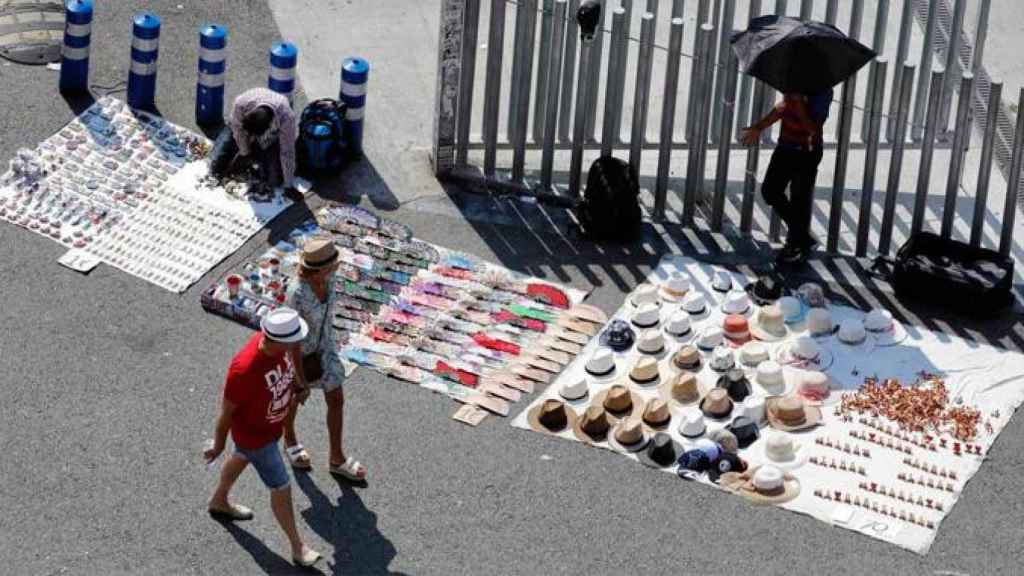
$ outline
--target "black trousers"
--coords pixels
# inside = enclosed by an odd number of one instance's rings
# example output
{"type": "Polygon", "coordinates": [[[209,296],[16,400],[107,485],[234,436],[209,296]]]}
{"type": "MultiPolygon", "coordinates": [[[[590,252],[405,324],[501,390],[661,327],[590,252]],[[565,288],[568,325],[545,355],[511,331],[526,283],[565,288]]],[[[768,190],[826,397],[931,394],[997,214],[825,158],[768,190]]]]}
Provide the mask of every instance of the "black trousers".
{"type": "MultiPolygon", "coordinates": [[[[215,142],[210,154],[210,174],[219,177],[229,176],[228,171],[239,150],[230,127],[224,127],[215,142]]],[[[260,177],[264,183],[270,186],[279,186],[283,184],[283,173],[280,162],[279,143],[277,141],[267,149],[263,149],[253,143],[251,147],[251,157],[259,167],[260,177]]]]}
{"type": "Polygon", "coordinates": [[[786,245],[800,245],[810,242],[810,226],[812,214],[812,205],[818,166],[822,158],[822,150],[809,151],[781,148],[777,147],[773,153],[761,188],[764,199],[779,215],[787,227],[786,245]],[[788,198],[785,194],[787,186],[791,192],[788,198]]]}

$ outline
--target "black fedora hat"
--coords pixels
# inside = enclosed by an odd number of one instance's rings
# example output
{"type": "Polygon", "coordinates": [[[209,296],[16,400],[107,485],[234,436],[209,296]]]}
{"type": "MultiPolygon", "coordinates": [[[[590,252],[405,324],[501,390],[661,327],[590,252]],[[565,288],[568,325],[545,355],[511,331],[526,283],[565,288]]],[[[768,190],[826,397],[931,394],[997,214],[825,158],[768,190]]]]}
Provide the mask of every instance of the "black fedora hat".
{"type": "Polygon", "coordinates": [[[717,484],[721,475],[730,472],[745,472],[748,466],[746,462],[736,454],[728,452],[723,450],[722,454],[716,461],[712,463],[708,470],[708,476],[711,481],[717,484]]]}
{"type": "Polygon", "coordinates": [[[759,277],[755,282],[747,285],[746,290],[751,298],[760,306],[765,306],[775,302],[782,297],[783,286],[781,282],[773,276],[769,275],[759,277]]]}
{"type": "Polygon", "coordinates": [[[728,393],[730,398],[735,402],[741,402],[752,393],[751,385],[745,373],[739,369],[733,369],[728,371],[720,377],[717,382],[717,387],[725,389],[728,393]]]}
{"type": "Polygon", "coordinates": [[[667,433],[659,432],[654,435],[645,450],[638,454],[638,459],[645,465],[656,468],[666,468],[675,463],[682,453],[681,445],[677,442],[667,433]]]}
{"type": "Polygon", "coordinates": [[[738,442],[739,448],[743,449],[747,447],[759,438],[759,429],[757,424],[751,419],[745,416],[738,416],[729,424],[724,427],[736,436],[738,442]]]}
{"type": "Polygon", "coordinates": [[[628,323],[622,320],[613,320],[601,335],[599,340],[602,346],[608,347],[615,351],[620,352],[631,349],[635,341],[635,333],[628,323]]]}

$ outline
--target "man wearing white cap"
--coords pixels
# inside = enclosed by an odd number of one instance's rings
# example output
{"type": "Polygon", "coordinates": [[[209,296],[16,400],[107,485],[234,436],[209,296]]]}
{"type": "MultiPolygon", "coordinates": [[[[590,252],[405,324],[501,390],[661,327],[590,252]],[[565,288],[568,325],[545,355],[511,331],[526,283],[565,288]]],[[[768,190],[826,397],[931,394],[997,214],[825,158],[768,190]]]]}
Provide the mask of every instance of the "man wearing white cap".
{"type": "Polygon", "coordinates": [[[275,517],[290,542],[293,561],[299,566],[310,566],[319,560],[320,554],[305,545],[296,529],[289,476],[278,446],[286,416],[293,401],[293,389],[296,384],[295,368],[293,362],[295,347],[308,335],[308,327],[294,310],[283,307],[269,312],[263,319],[261,332],[254,335],[231,362],[224,387],[221,412],[216,422],[214,445],[203,453],[207,461],[212,462],[224,451],[229,430],[235,447],[234,451],[223,465],[219,484],[208,505],[208,511],[214,518],[228,521],[251,520],[253,512],[244,506],[230,503],[228,497],[230,490],[244,469],[251,463],[263,482],[271,491],[271,507],[275,517]]]}

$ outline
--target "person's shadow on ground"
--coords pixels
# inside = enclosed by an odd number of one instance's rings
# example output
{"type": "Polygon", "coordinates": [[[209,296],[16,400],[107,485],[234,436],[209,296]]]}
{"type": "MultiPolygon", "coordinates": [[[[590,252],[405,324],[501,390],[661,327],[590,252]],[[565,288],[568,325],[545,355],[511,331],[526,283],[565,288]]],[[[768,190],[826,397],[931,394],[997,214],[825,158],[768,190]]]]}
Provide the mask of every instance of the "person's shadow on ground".
{"type": "Polygon", "coordinates": [[[334,557],[327,567],[335,574],[397,574],[388,568],[397,551],[392,542],[378,530],[376,514],[367,509],[359,495],[350,483],[335,479],[341,494],[333,502],[316,484],[313,477],[308,474],[299,473],[295,475],[295,482],[310,500],[311,506],[300,513],[308,525],[325,541],[334,545],[334,557]]]}
{"type": "MultiPolygon", "coordinates": [[[[304,568],[298,567],[271,549],[258,538],[234,522],[221,522],[225,529],[236,541],[239,545],[251,555],[255,561],[266,574],[281,575],[291,575],[324,574],[324,572],[316,567],[310,568],[304,568]]],[[[322,559],[319,566],[323,565],[322,559]]]]}

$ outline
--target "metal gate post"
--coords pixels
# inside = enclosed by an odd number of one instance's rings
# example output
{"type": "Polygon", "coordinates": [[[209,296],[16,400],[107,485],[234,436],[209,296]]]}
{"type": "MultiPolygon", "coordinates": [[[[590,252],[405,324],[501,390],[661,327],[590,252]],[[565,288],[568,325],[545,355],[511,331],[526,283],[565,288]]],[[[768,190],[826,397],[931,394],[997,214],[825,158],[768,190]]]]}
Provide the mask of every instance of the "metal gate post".
{"type": "Polygon", "coordinates": [[[625,25],[625,11],[622,7],[618,7],[613,10],[612,21],[612,27],[606,82],[602,131],[601,136],[601,155],[610,155],[615,145],[620,138],[618,127],[615,121],[617,107],[621,115],[621,98],[624,83],[618,83],[614,81],[619,75],[619,71],[624,68],[623,48],[627,40],[628,30],[625,25]]]}
{"type": "Polygon", "coordinates": [[[915,67],[905,61],[902,65],[901,80],[901,85],[898,92],[899,96],[895,126],[895,134],[892,139],[893,144],[890,162],[878,251],[881,255],[888,254],[891,242],[895,208],[899,192],[905,144],[907,135],[907,123],[913,87],[915,67]]]}
{"type": "MultiPolygon", "coordinates": [[[[885,50],[886,31],[888,22],[889,0],[878,0],[872,44],[872,48],[878,55],[882,55],[885,50]]],[[[871,88],[874,84],[875,67],[872,66],[869,71],[868,88],[864,101],[864,112],[862,116],[861,135],[861,140],[865,142],[868,140],[868,135],[871,119],[874,113],[873,107],[873,93],[871,88]]],[[[885,83],[885,77],[881,81],[885,83]]]]}
{"type": "Polygon", "coordinates": [[[545,117],[544,131],[542,139],[543,147],[541,169],[541,187],[545,194],[551,192],[555,140],[559,108],[560,89],[561,87],[560,76],[562,72],[563,41],[567,26],[566,19],[567,0],[556,0],[554,8],[554,16],[551,29],[552,36],[551,41],[550,62],[547,68],[549,74],[547,86],[548,90],[545,117]]]}
{"type": "Polygon", "coordinates": [[[487,178],[493,178],[495,174],[501,85],[506,4],[505,0],[492,0],[491,7],[486,74],[485,95],[483,121],[483,136],[485,148],[484,155],[484,173],[487,178]]]}
{"type": "Polygon", "coordinates": [[[670,27],[670,35],[668,57],[664,90],[663,95],[663,107],[660,132],[655,194],[654,220],[660,220],[664,218],[667,195],[669,170],[670,168],[680,64],[683,35],[683,18],[673,18],[670,27]]]}
{"type": "MultiPolygon", "coordinates": [[[[1013,242],[1012,238],[1017,208],[1017,203],[1021,174],[1021,167],[1024,162],[1024,113],[1018,113],[1014,139],[1013,150],[1009,173],[1007,177],[1008,184],[1003,213],[1002,229],[998,251],[1004,257],[1009,257],[1013,242]]],[[[1019,92],[1018,105],[1018,110],[1024,110],[1024,87],[1019,92]]]]}
{"type": "Polygon", "coordinates": [[[960,56],[961,36],[966,7],[966,0],[955,0],[953,19],[947,44],[946,63],[945,67],[946,75],[939,117],[939,124],[940,132],[947,132],[951,113],[953,93],[961,66],[960,56]]]}
{"type": "MultiPolygon", "coordinates": [[[[509,134],[513,149],[512,180],[518,183],[523,182],[527,138],[530,113],[530,95],[533,79],[533,56],[536,32],[536,0],[519,0],[516,27],[518,35],[514,54],[513,80],[510,87],[512,98],[509,111],[509,134]],[[515,77],[518,66],[518,78],[515,77]]],[[[534,139],[539,142],[539,138],[534,139]]]]}
{"type": "Polygon", "coordinates": [[[941,235],[945,238],[951,238],[956,210],[956,201],[961,181],[962,172],[965,149],[970,137],[968,126],[969,118],[969,111],[971,107],[974,79],[973,74],[968,71],[962,74],[957,112],[955,133],[951,153],[951,158],[947,181],[944,206],[941,229],[941,235]]]}
{"type": "MultiPolygon", "coordinates": [[[[444,176],[454,168],[456,161],[456,130],[462,106],[468,107],[469,99],[464,100],[460,99],[461,87],[460,82],[465,53],[463,42],[463,17],[467,0],[443,0],[441,4],[439,35],[438,63],[436,85],[432,151],[432,168],[436,176],[444,176]]],[[[468,0],[471,4],[479,0],[468,0]]]]}
{"type": "Polygon", "coordinates": [[[581,40],[580,63],[576,93],[575,111],[570,169],[569,193],[574,200],[579,196],[582,171],[583,150],[588,133],[588,118],[591,112],[590,93],[589,89],[591,78],[597,70],[601,58],[594,57],[598,47],[594,36],[603,34],[600,23],[597,31],[591,34],[586,34],[581,30],[581,40]]]}
{"type": "Polygon", "coordinates": [[[877,169],[878,150],[887,71],[887,60],[883,57],[875,59],[871,64],[874,82],[869,87],[869,95],[871,99],[871,114],[865,141],[866,145],[865,165],[862,192],[860,202],[855,251],[857,257],[866,256],[871,219],[877,169]]]}
{"type": "Polygon", "coordinates": [[[693,63],[698,73],[695,84],[690,87],[691,93],[695,94],[694,106],[689,117],[693,118],[692,134],[689,145],[683,204],[683,214],[682,221],[684,225],[692,224],[694,218],[697,200],[703,185],[704,175],[700,164],[701,148],[707,136],[703,131],[703,123],[701,119],[705,116],[706,104],[704,96],[707,77],[707,61],[710,57],[710,47],[713,40],[713,27],[709,24],[704,24],[699,27],[696,45],[697,49],[693,63]]]}
{"type": "MultiPolygon", "coordinates": [[[[720,126],[722,122],[722,115],[724,111],[723,93],[726,85],[730,80],[723,75],[730,73],[729,64],[732,54],[730,41],[733,30],[735,14],[735,0],[724,0],[724,4],[721,18],[717,60],[718,80],[715,84],[712,103],[711,138],[713,143],[718,144],[722,143],[720,126]]],[[[731,138],[731,125],[730,130],[726,132],[727,138],[731,138]]],[[[808,0],[804,2],[809,4],[808,0]]]]}
{"type": "Polygon", "coordinates": [[[906,68],[905,64],[908,55],[911,30],[913,23],[913,0],[904,0],[900,23],[896,57],[894,64],[894,73],[886,131],[887,140],[891,143],[895,141],[896,117],[899,113],[898,106],[902,99],[901,91],[903,84],[902,75],[906,68]]]}
{"type": "Polygon", "coordinates": [[[719,140],[714,197],[712,208],[712,230],[718,232],[722,229],[731,150],[731,139],[738,74],[738,60],[729,48],[727,62],[724,72],[725,84],[722,105],[722,114],[719,129],[719,140]]]}
{"type": "MultiPolygon", "coordinates": [[[[737,116],[742,119],[747,118],[751,111],[750,102],[753,80],[751,76],[743,74],[740,79],[739,98],[737,108],[737,116]]],[[[761,0],[750,0],[748,8],[748,21],[744,29],[749,28],[749,21],[760,15],[761,9],[761,0]]],[[[736,137],[739,138],[744,127],[740,121],[736,128],[736,137]]]]}
{"type": "Polygon", "coordinates": [[[936,66],[932,71],[929,90],[927,115],[924,119],[925,125],[924,137],[921,150],[921,157],[912,218],[911,234],[918,232],[922,229],[929,187],[937,126],[937,121],[941,97],[941,87],[944,81],[945,70],[940,66],[936,66]]]}
{"type": "Polygon", "coordinates": [[[694,56],[691,62],[691,70],[689,83],[685,123],[685,127],[686,141],[692,145],[694,138],[693,128],[694,122],[694,111],[696,107],[696,101],[698,94],[694,88],[703,72],[701,64],[698,60],[700,53],[699,41],[700,37],[699,31],[702,25],[707,22],[710,6],[710,0],[699,0],[696,22],[697,33],[694,38],[694,56]]]}
{"type": "MultiPolygon", "coordinates": [[[[457,111],[458,115],[455,164],[460,165],[466,165],[468,157],[468,145],[472,120],[472,110],[476,61],[476,57],[481,0],[462,0],[464,6],[463,11],[461,43],[461,56],[459,69],[455,73],[458,79],[457,92],[458,102],[457,111]]],[[[445,25],[449,25],[446,20],[442,19],[442,37],[449,37],[443,30],[445,25]]],[[[442,7],[442,14],[446,14],[443,7],[451,2],[447,0],[442,7]]]]}
{"type": "Polygon", "coordinates": [[[978,178],[976,188],[976,194],[970,238],[970,244],[975,247],[980,246],[984,228],[984,217],[986,212],[989,187],[992,168],[994,144],[997,132],[996,125],[1002,102],[1001,98],[1003,83],[1001,79],[992,79],[989,86],[988,115],[986,122],[978,178]]]}
{"type": "Polygon", "coordinates": [[[650,11],[642,15],[640,43],[638,59],[631,134],[629,162],[635,174],[639,175],[642,151],[646,138],[646,130],[649,107],[649,99],[651,75],[651,68],[654,37],[655,14],[650,11]]]}
{"type": "Polygon", "coordinates": [[[925,27],[923,45],[921,55],[911,134],[911,138],[916,141],[921,139],[925,131],[925,123],[926,108],[930,100],[929,90],[930,86],[929,78],[926,71],[933,69],[933,57],[932,46],[934,39],[938,2],[930,2],[925,27]]]}
{"type": "MultiPolygon", "coordinates": [[[[757,176],[760,154],[760,139],[755,139],[754,144],[748,147],[745,171],[741,210],[741,232],[749,234],[752,228],[753,212],[757,182],[757,176]]],[[[764,83],[757,81],[754,88],[753,105],[749,115],[750,121],[748,125],[752,126],[759,120],[766,101],[764,83]]]]}

